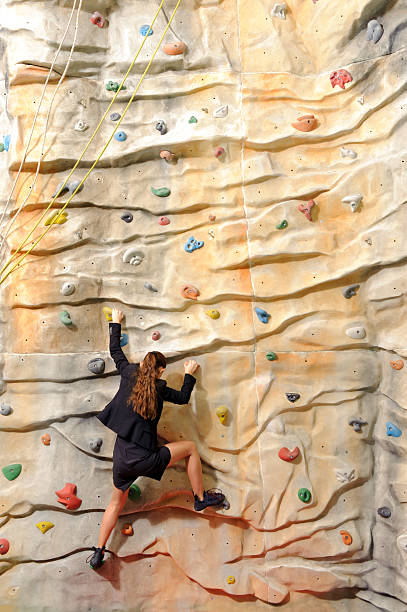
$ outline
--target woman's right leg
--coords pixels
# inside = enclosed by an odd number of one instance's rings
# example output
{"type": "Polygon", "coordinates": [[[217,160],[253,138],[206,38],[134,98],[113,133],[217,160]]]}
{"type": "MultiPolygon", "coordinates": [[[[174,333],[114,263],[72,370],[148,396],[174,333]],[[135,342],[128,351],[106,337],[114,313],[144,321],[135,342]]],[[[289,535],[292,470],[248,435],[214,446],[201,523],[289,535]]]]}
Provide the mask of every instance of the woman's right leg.
{"type": "Polygon", "coordinates": [[[185,457],[187,474],[191,484],[194,494],[198,496],[199,500],[203,501],[203,492],[202,469],[200,457],[196,445],[193,441],[184,441],[178,442],[169,443],[165,445],[170,451],[171,459],[167,467],[170,467],[185,457]]]}

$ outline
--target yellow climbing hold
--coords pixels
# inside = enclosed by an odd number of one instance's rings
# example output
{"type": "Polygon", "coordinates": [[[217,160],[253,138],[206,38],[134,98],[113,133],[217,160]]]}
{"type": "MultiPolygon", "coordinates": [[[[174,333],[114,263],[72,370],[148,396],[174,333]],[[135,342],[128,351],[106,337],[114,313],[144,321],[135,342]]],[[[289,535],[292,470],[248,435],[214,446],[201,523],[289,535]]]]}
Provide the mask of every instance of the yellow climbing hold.
{"type": "Polygon", "coordinates": [[[210,309],[205,311],[206,314],[213,319],[218,319],[220,316],[220,314],[218,310],[214,309],[210,309]]]}
{"type": "Polygon", "coordinates": [[[46,521],[41,521],[36,524],[36,525],[39,530],[44,534],[49,530],[54,527],[54,524],[52,522],[46,521]]]}
{"type": "Polygon", "coordinates": [[[228,412],[228,408],[225,406],[221,406],[216,409],[216,413],[221,423],[224,424],[227,418],[228,412]]]}
{"type": "Polygon", "coordinates": [[[111,322],[112,320],[112,308],[108,307],[103,307],[102,309],[108,322],[111,322]]]}
{"type": "Polygon", "coordinates": [[[46,221],[44,225],[47,226],[52,224],[54,219],[58,216],[60,217],[55,221],[55,223],[62,224],[66,222],[67,221],[68,213],[64,212],[63,211],[60,215],[58,210],[57,212],[53,213],[46,221]]]}
{"type": "Polygon", "coordinates": [[[228,576],[227,581],[228,584],[234,584],[235,582],[235,577],[231,575],[232,576],[228,576]]]}

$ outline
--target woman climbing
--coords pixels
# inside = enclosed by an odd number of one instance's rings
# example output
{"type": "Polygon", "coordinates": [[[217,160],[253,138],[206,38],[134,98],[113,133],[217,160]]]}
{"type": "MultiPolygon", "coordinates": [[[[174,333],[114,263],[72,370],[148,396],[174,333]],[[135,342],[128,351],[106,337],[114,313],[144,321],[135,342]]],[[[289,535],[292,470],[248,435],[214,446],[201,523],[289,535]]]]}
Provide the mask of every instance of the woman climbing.
{"type": "Polygon", "coordinates": [[[173,442],[157,447],[157,426],[163,407],[163,400],[176,404],[187,404],[196,381],[193,373],[200,367],[195,360],[189,360],[184,363],[185,375],[181,391],[171,389],[161,377],[166,365],[165,355],[157,351],[148,352],[140,363],[129,363],[120,346],[121,321],[124,315],[120,310],[112,307],[112,322],[109,322],[110,352],[121,378],[119,389],[112,401],[98,414],[99,421],[117,433],[113,454],[113,492],[110,502],[103,515],[97,547],[91,547],[94,552],[89,563],[94,570],[102,566],[104,552],[109,552],[105,546],[128,496],[129,487],[138,476],[145,476],[160,481],[166,468],[185,458],[187,474],[194,494],[194,510],[200,511],[209,506],[221,505],[226,498],[223,494],[214,490],[203,491],[201,461],[194,441],[173,442]]]}

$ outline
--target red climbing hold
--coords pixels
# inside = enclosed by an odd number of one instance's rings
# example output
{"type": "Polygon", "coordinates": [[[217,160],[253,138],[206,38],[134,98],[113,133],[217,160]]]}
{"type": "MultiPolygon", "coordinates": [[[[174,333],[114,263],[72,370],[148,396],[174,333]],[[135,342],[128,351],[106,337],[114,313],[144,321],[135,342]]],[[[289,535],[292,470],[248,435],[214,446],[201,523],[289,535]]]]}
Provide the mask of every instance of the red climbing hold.
{"type": "Polygon", "coordinates": [[[298,206],[298,210],[303,213],[305,214],[306,218],[310,221],[312,221],[312,209],[315,205],[316,204],[313,200],[309,200],[307,204],[302,203],[298,206]]]}
{"type": "Polygon", "coordinates": [[[219,146],[220,147],[217,147],[215,151],[214,156],[219,159],[220,158],[225,155],[225,149],[223,147],[219,146]]]}
{"type": "Polygon", "coordinates": [[[3,538],[1,538],[0,541],[0,555],[2,555],[6,554],[9,550],[9,542],[7,539],[3,538]]]}
{"type": "Polygon", "coordinates": [[[79,508],[82,502],[82,500],[75,495],[76,485],[71,483],[66,483],[64,488],[60,490],[55,492],[58,497],[57,501],[65,505],[68,510],[73,510],[79,508]]]}
{"type": "Polygon", "coordinates": [[[170,221],[167,217],[163,216],[161,218],[160,216],[158,223],[163,226],[167,225],[171,222],[170,221]]]}
{"type": "Polygon", "coordinates": [[[279,450],[278,454],[279,458],[285,461],[290,462],[297,458],[299,454],[299,449],[300,448],[296,447],[292,450],[287,449],[289,448],[283,447],[279,450]]]}
{"type": "Polygon", "coordinates": [[[337,85],[338,85],[343,89],[345,88],[345,84],[350,82],[354,80],[353,79],[351,75],[347,70],[343,69],[340,69],[332,72],[329,77],[333,88],[337,85]]]}
{"type": "Polygon", "coordinates": [[[160,339],[161,335],[159,331],[154,331],[152,334],[152,340],[156,341],[160,339]]]}
{"type": "Polygon", "coordinates": [[[100,12],[96,11],[92,14],[91,19],[92,24],[96,25],[100,28],[103,28],[105,23],[105,20],[103,16],[100,12]]]}

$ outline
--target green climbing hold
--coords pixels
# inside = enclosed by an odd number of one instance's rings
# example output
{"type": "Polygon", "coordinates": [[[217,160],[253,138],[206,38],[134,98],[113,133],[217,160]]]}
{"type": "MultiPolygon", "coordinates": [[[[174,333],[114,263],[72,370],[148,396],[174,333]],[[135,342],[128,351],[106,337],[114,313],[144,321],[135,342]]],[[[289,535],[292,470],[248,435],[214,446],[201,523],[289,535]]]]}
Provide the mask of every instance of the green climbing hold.
{"type": "Polygon", "coordinates": [[[0,152],[3,152],[5,149],[5,147],[3,143],[0,143],[0,152]]]}
{"type": "Polygon", "coordinates": [[[159,197],[165,197],[169,196],[171,192],[169,188],[165,187],[154,189],[156,188],[151,187],[151,190],[153,194],[159,197]]]}
{"type": "Polygon", "coordinates": [[[271,351],[266,354],[266,356],[267,360],[272,361],[277,360],[277,354],[271,351]]]}
{"type": "MultiPolygon", "coordinates": [[[[117,92],[120,86],[120,84],[116,82],[110,81],[109,80],[106,84],[106,90],[111,91],[117,92]]],[[[123,85],[122,85],[121,90],[125,90],[127,86],[123,85]]]]}
{"type": "Polygon", "coordinates": [[[278,224],[276,225],[276,229],[285,229],[288,225],[288,223],[285,219],[278,224]]]}
{"type": "Polygon", "coordinates": [[[191,123],[196,123],[198,122],[195,116],[191,116],[188,122],[191,123]]]}
{"type": "Polygon", "coordinates": [[[141,491],[139,487],[135,484],[133,483],[130,487],[128,496],[132,501],[136,501],[141,495],[141,491]]]}
{"type": "Polygon", "coordinates": [[[11,464],[1,469],[5,477],[10,481],[11,481],[18,477],[21,472],[22,468],[22,464],[11,464]]]}
{"type": "Polygon", "coordinates": [[[306,488],[300,488],[298,491],[298,496],[301,501],[305,503],[308,503],[311,499],[311,492],[306,488]]]}
{"type": "Polygon", "coordinates": [[[73,323],[71,319],[70,315],[67,310],[63,310],[60,314],[59,319],[60,317],[60,320],[64,325],[71,326],[73,323]]]}

